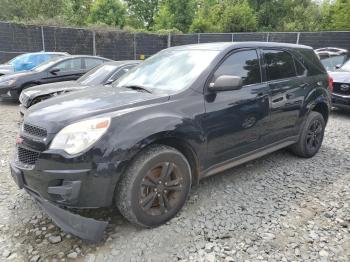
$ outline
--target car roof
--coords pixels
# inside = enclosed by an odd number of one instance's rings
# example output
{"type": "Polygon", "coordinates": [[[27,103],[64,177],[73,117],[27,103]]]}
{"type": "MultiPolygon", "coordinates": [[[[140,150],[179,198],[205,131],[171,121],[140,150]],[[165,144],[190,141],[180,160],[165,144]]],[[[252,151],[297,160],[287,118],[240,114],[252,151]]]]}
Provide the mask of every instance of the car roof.
{"type": "Polygon", "coordinates": [[[74,58],[94,58],[103,60],[108,61],[113,61],[107,58],[97,56],[83,55],[69,55],[67,56],[60,57],[54,60],[57,61],[62,61],[74,58]]]}
{"type": "Polygon", "coordinates": [[[70,55],[69,53],[65,52],[46,52],[43,51],[39,52],[35,52],[25,53],[28,54],[53,54],[66,55],[70,55]]]}
{"type": "Polygon", "coordinates": [[[142,62],[141,60],[123,60],[119,61],[113,61],[104,63],[103,65],[111,65],[120,66],[128,64],[138,64],[142,62]]]}
{"type": "Polygon", "coordinates": [[[270,48],[277,47],[290,48],[313,49],[309,46],[301,45],[285,43],[273,42],[263,42],[248,41],[244,42],[223,42],[209,43],[195,44],[185,45],[168,48],[168,50],[208,50],[223,51],[227,49],[241,48],[248,47],[272,47],[270,48]]]}

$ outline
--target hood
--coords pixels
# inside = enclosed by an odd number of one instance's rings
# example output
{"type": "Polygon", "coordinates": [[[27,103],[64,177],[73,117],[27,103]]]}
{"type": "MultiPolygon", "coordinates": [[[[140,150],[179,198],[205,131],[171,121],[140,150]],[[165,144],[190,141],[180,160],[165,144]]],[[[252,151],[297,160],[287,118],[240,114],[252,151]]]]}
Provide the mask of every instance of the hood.
{"type": "Polygon", "coordinates": [[[80,90],[90,86],[84,85],[83,85],[75,81],[63,81],[65,82],[60,82],[40,85],[28,88],[23,91],[25,95],[31,99],[33,99],[36,97],[51,94],[58,92],[80,90]]]}
{"type": "Polygon", "coordinates": [[[10,74],[14,72],[14,67],[12,65],[8,64],[0,64],[0,73],[3,74],[10,74]]]}
{"type": "Polygon", "coordinates": [[[344,71],[332,71],[334,72],[329,72],[330,76],[333,78],[333,82],[338,83],[350,83],[350,72],[344,71]]]}
{"type": "Polygon", "coordinates": [[[24,119],[24,122],[46,128],[49,133],[56,133],[65,126],[76,121],[103,114],[111,113],[111,116],[117,115],[120,110],[129,109],[154,103],[164,102],[168,100],[170,96],[152,94],[129,89],[121,88],[108,87],[101,85],[96,87],[86,89],[68,94],[61,95],[41,102],[30,107],[24,119]]]}
{"type": "Polygon", "coordinates": [[[9,75],[1,76],[0,77],[0,82],[7,81],[7,80],[16,79],[24,76],[28,76],[35,75],[39,72],[31,71],[25,71],[21,72],[17,72],[16,74],[16,72],[9,75]]]}

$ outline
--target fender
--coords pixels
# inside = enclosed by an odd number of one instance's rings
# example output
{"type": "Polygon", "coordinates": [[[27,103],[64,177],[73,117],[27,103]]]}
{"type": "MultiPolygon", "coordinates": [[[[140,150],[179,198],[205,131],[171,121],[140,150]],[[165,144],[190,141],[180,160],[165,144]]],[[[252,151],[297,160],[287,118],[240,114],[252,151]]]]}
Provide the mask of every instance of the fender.
{"type": "Polygon", "coordinates": [[[300,117],[302,120],[302,123],[306,117],[307,116],[308,116],[311,111],[313,111],[318,104],[322,104],[326,106],[327,106],[329,113],[331,108],[331,96],[330,92],[328,88],[328,79],[322,79],[318,78],[318,79],[314,81],[318,81],[317,83],[321,82],[322,84],[321,85],[314,83],[318,86],[316,88],[312,88],[309,92],[305,97],[304,101],[304,105],[300,113],[300,117]]]}
{"type": "Polygon", "coordinates": [[[149,145],[156,142],[156,141],[168,139],[177,139],[188,145],[199,158],[205,153],[205,149],[206,141],[200,126],[196,123],[179,115],[163,113],[155,113],[150,116],[145,115],[130,123],[117,133],[118,135],[114,144],[116,147],[112,150],[119,153],[118,154],[119,161],[127,161],[133,158],[136,154],[149,145]],[[122,154],[120,154],[121,148],[122,150],[122,154]]]}

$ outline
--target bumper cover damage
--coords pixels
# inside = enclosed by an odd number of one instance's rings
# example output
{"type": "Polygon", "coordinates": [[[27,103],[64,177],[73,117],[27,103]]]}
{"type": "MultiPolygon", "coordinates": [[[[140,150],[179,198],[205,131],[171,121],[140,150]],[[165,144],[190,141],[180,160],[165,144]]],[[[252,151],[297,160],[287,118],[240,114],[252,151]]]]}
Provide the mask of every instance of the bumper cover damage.
{"type": "Polygon", "coordinates": [[[22,171],[11,164],[11,174],[16,183],[20,189],[24,188],[27,193],[32,196],[41,208],[50,216],[54,223],[64,231],[68,233],[72,234],[84,240],[95,242],[100,242],[103,238],[104,232],[109,222],[99,221],[91,218],[83,217],[77,214],[72,213],[66,210],[55,205],[49,201],[43,198],[26,186],[24,182],[22,171]]]}

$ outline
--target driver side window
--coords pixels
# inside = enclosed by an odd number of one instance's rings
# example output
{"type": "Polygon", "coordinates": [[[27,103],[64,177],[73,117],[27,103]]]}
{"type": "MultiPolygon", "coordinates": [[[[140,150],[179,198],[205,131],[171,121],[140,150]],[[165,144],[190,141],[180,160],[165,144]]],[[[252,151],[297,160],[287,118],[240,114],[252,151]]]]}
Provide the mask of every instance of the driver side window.
{"type": "Polygon", "coordinates": [[[214,74],[212,82],[214,82],[219,76],[223,75],[238,76],[242,78],[243,85],[249,85],[259,83],[261,83],[261,74],[259,60],[256,50],[246,50],[242,51],[239,51],[232,54],[228,57],[225,60],[219,67],[214,74]]]}
{"type": "Polygon", "coordinates": [[[82,70],[82,60],[80,59],[71,59],[62,62],[57,65],[56,65],[54,69],[58,69],[62,72],[71,71],[75,71],[82,70]]]}

